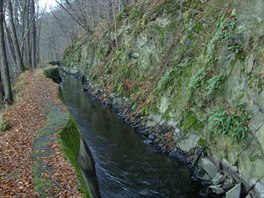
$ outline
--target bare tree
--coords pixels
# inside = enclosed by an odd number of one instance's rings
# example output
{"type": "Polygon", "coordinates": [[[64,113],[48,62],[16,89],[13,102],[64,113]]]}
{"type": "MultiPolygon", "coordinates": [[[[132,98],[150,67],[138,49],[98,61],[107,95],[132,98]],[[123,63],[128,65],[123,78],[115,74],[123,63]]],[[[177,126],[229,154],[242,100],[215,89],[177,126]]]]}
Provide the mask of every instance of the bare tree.
{"type": "Polygon", "coordinates": [[[12,56],[13,59],[15,63],[17,62],[16,59],[15,51],[11,35],[6,23],[5,18],[3,20],[4,22],[3,23],[6,35],[7,35],[7,39],[9,46],[12,56]]]}
{"type": "Polygon", "coordinates": [[[30,18],[32,23],[31,26],[32,27],[31,31],[32,47],[32,67],[35,68],[36,68],[37,64],[37,55],[36,57],[37,53],[36,40],[37,33],[36,35],[36,27],[35,10],[35,4],[34,0],[30,0],[30,18]]]}
{"type": "MultiPolygon", "coordinates": [[[[85,29],[86,29],[85,24],[84,26],[83,22],[76,17],[74,16],[76,15],[72,14],[72,12],[66,8],[65,7],[64,5],[59,2],[60,1],[55,0],[60,6],[60,7],[68,13],[79,25],[85,29]]],[[[72,9],[71,4],[68,3],[68,1],[65,2],[70,6],[71,10],[72,9]]],[[[91,32],[90,29],[87,29],[90,33],[91,32]]]]}
{"type": "Polygon", "coordinates": [[[30,33],[29,35],[30,30],[29,15],[30,1],[28,0],[24,0],[23,3],[23,25],[22,23],[23,29],[23,36],[21,45],[22,47],[22,51],[24,48],[24,55],[25,65],[29,67],[30,66],[32,65],[31,56],[30,38],[30,33]]]}
{"type": "Polygon", "coordinates": [[[13,10],[11,0],[7,0],[8,4],[8,9],[9,19],[11,30],[11,34],[14,46],[16,57],[17,63],[17,67],[18,67],[20,72],[23,72],[25,69],[23,62],[21,53],[20,49],[17,35],[15,26],[13,14],[13,10]]]}
{"type": "Polygon", "coordinates": [[[55,0],[61,8],[65,11],[82,27],[89,33],[92,33],[92,30],[95,25],[97,25],[97,21],[98,21],[103,18],[107,18],[111,21],[115,18],[117,13],[119,13],[123,10],[125,6],[131,3],[135,2],[135,0],[82,0],[55,0]]]}
{"type": "MultiPolygon", "coordinates": [[[[58,59],[62,58],[63,51],[76,37],[81,31],[86,31],[87,35],[97,32],[97,36],[102,34],[102,32],[106,29],[109,22],[114,21],[115,32],[117,32],[117,16],[127,5],[135,2],[135,0],[55,0],[57,3],[59,5],[50,12],[47,12],[37,19],[41,21],[41,34],[39,38],[40,42],[41,61],[53,59],[58,59]]],[[[117,34],[116,34],[115,43],[116,49],[118,46],[117,34]]]]}
{"type": "Polygon", "coordinates": [[[4,20],[3,5],[3,0],[0,0],[0,47],[1,65],[1,78],[3,83],[4,91],[4,95],[5,101],[10,102],[8,103],[13,102],[13,95],[11,87],[10,77],[8,64],[7,61],[6,51],[4,33],[4,29],[3,24],[4,20]]]}

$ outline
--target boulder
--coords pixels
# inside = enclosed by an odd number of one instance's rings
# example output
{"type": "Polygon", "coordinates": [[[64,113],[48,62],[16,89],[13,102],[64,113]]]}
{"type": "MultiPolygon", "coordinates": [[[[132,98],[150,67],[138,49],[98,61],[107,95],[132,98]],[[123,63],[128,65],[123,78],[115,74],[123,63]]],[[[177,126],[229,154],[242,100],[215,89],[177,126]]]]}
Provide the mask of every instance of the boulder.
{"type": "Polygon", "coordinates": [[[210,177],[211,179],[216,177],[216,176],[218,172],[217,168],[209,159],[205,158],[204,158],[200,160],[199,165],[210,177]]]}

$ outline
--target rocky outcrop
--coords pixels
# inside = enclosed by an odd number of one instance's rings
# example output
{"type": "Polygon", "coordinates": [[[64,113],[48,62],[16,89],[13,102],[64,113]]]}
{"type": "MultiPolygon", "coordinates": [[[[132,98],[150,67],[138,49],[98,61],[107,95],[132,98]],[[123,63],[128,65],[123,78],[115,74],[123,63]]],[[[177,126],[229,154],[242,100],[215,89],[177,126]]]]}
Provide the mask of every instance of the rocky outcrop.
{"type": "Polygon", "coordinates": [[[263,1],[257,0],[253,4],[248,0],[242,1],[236,0],[231,2],[226,0],[206,1],[181,1],[167,0],[163,1],[153,0],[139,2],[133,6],[126,9],[117,18],[117,32],[111,24],[108,30],[98,36],[98,34],[81,36],[66,50],[64,60],[65,67],[68,71],[81,73],[96,87],[97,95],[104,99],[104,93],[110,93],[105,96],[111,105],[128,101],[128,105],[133,111],[139,114],[134,116],[142,119],[149,129],[155,128],[154,132],[146,133],[148,143],[156,144],[170,153],[180,150],[189,154],[202,173],[201,177],[206,177],[213,186],[210,190],[222,193],[221,188],[226,192],[241,183],[241,194],[263,197],[264,159],[263,145],[264,137],[264,58],[263,54],[264,42],[263,32],[264,28],[263,1]],[[217,167],[218,173],[213,177],[204,169],[208,163],[204,158],[210,160],[217,167]],[[107,96],[112,94],[123,99],[119,100],[115,96],[113,101],[107,96]],[[225,171],[232,173],[228,179],[225,171]],[[202,148],[206,148],[205,152],[201,153],[202,148]],[[225,180],[221,181],[224,175],[225,180]]]}

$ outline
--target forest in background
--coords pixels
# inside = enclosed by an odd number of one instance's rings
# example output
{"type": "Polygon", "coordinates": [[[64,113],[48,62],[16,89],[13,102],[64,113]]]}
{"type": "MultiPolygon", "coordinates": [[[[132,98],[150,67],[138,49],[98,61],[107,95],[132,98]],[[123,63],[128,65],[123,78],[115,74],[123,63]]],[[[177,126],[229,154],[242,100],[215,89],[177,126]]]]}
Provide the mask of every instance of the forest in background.
{"type": "Polygon", "coordinates": [[[2,100],[8,103],[12,103],[13,99],[11,84],[19,74],[27,69],[36,68],[38,64],[49,61],[60,60],[66,47],[81,33],[90,34],[97,30],[95,28],[100,20],[102,30],[112,21],[116,18],[117,14],[121,12],[126,5],[135,3],[135,0],[56,0],[57,6],[51,8],[45,7],[40,7],[39,0],[1,0],[0,3],[1,14],[0,19],[1,45],[1,83],[0,90],[2,100]]]}

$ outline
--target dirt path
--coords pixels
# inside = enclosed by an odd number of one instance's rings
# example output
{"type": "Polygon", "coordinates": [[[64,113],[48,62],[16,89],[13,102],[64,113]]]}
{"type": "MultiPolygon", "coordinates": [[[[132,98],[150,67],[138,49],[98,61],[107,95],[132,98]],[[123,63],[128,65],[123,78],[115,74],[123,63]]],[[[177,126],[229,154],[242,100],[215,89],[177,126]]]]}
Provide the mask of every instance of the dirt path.
{"type": "MultiPolygon", "coordinates": [[[[70,164],[65,158],[60,145],[55,134],[53,139],[48,139],[45,141],[50,141],[48,145],[51,151],[43,150],[36,151],[32,149],[37,133],[46,126],[48,111],[52,106],[61,106],[60,111],[68,111],[58,98],[58,85],[45,77],[41,70],[24,72],[15,87],[16,93],[19,99],[9,108],[3,113],[3,120],[9,121],[13,127],[5,132],[0,132],[0,197],[41,197],[45,196],[60,197],[82,197],[79,191],[78,182],[70,164]],[[49,172],[43,173],[35,176],[34,169],[35,160],[44,161],[49,168],[49,172]],[[51,187],[43,184],[44,188],[36,189],[36,179],[48,179],[54,181],[50,183],[51,187]],[[34,152],[49,152],[49,155],[36,156],[35,158],[32,157],[34,152]]],[[[37,180],[41,182],[46,180],[37,180]]]]}

